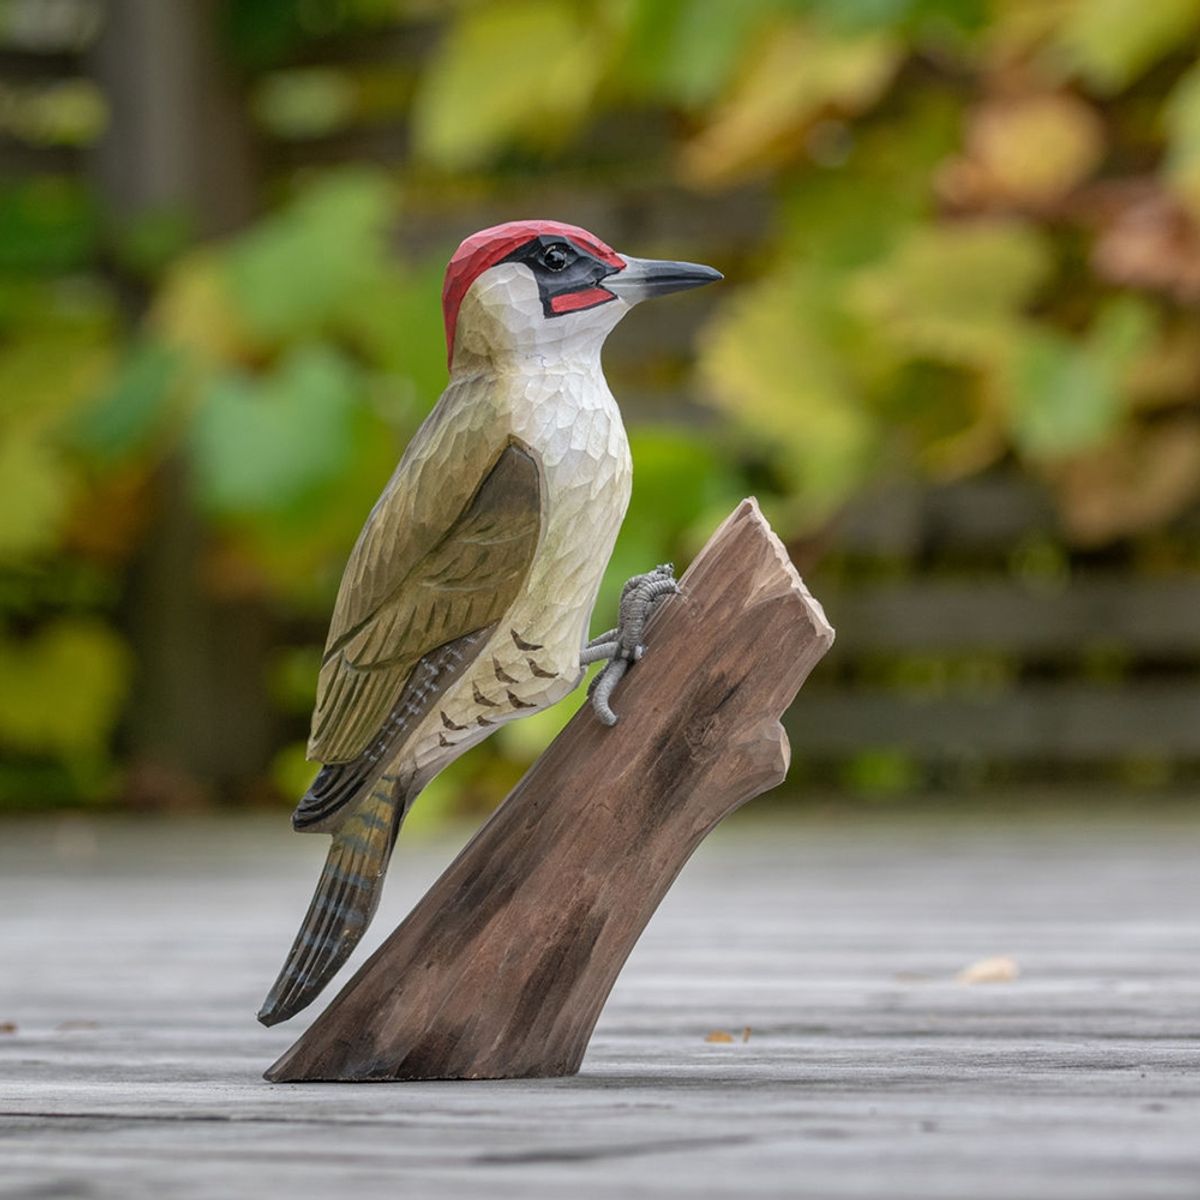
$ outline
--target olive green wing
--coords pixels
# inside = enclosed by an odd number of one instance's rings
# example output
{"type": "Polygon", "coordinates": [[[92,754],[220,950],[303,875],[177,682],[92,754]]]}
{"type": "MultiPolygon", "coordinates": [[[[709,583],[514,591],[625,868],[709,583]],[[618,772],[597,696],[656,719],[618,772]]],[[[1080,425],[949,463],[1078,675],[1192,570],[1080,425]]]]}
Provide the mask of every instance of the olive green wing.
{"type": "MultiPolygon", "coordinates": [[[[440,455],[407,457],[372,513],[346,568],[321,668],[307,756],[327,764],[352,761],[379,735],[418,663],[438,648],[495,624],[514,603],[526,581],[542,531],[541,486],[538,465],[528,451],[512,441],[494,450],[479,472],[469,472],[472,455],[447,452],[444,437],[440,455]]],[[[469,447],[479,459],[479,441],[469,447]]]]}

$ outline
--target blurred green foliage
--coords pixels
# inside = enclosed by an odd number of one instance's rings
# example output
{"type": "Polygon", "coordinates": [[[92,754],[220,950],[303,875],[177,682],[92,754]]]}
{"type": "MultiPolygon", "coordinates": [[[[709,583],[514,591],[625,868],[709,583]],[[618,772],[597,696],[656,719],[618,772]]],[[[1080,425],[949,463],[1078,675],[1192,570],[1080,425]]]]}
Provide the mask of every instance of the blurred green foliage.
{"type": "MultiPolygon", "coordinates": [[[[813,534],[876,480],[911,475],[946,480],[1011,460],[1056,492],[1066,537],[1095,545],[1162,525],[1200,490],[1200,337],[1193,308],[1200,295],[1200,0],[516,0],[438,5],[379,0],[228,4],[223,34],[261,135],[295,145],[403,120],[412,154],[400,168],[356,164],[280,175],[262,218],[236,236],[197,245],[185,215],[160,212],[118,229],[82,176],[40,174],[0,188],[0,745],[0,804],[24,794],[47,763],[60,766],[52,792],[64,798],[110,794],[121,785],[113,749],[134,677],[121,600],[158,504],[161,471],[176,463],[212,541],[203,576],[215,595],[251,598],[310,631],[279,651],[272,693],[294,729],[274,768],[283,791],[301,786],[300,722],[311,697],[318,637],[348,548],[395,459],[445,382],[438,286],[450,242],[401,252],[408,216],[448,202],[502,204],[515,180],[573,180],[615,194],[651,183],[704,197],[764,188],[773,216],[750,254],[718,263],[731,277],[698,344],[690,392],[711,410],[712,425],[634,424],[635,496],[600,605],[627,574],[691,550],[751,483],[786,536],[813,534]],[[319,64],[325,42],[399,30],[427,39],[416,61],[319,64]],[[631,164],[605,155],[603,129],[653,127],[654,149],[631,164]],[[120,294],[131,278],[148,295],[143,315],[124,320],[120,294]]],[[[84,143],[105,126],[104,97],[89,80],[46,88],[0,84],[2,132],[48,146],[84,143]]],[[[493,759],[456,768],[455,788],[488,768],[507,779],[566,717],[571,705],[501,731],[493,759]]],[[[864,776],[907,781],[907,763],[864,759],[864,776]]],[[[0,9],[0,35],[13,29],[11,3],[0,9]]],[[[720,253],[721,229],[700,239],[720,253]]]]}

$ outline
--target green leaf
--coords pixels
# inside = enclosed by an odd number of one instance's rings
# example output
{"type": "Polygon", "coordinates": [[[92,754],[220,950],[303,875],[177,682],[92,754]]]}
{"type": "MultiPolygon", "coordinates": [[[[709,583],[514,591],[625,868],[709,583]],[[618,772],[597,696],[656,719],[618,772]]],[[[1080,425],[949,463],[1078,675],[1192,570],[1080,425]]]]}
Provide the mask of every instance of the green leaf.
{"type": "Polygon", "coordinates": [[[307,742],[296,742],[286,746],[275,755],[271,763],[269,773],[272,782],[282,795],[290,800],[300,797],[312,783],[320,767],[306,758],[307,742]]]}
{"type": "MultiPolygon", "coordinates": [[[[627,519],[635,526],[653,529],[659,533],[663,545],[667,545],[708,508],[736,498],[737,487],[733,472],[723,457],[715,430],[694,430],[661,427],[637,427],[630,431],[631,452],[634,463],[633,491],[627,519]]],[[[641,568],[646,571],[655,563],[641,568]]]]}
{"type": "Polygon", "coordinates": [[[1149,304],[1140,297],[1131,294],[1117,297],[1106,302],[1098,312],[1087,337],[1089,348],[1115,372],[1123,372],[1140,356],[1148,351],[1158,331],[1155,313],[1149,304]]]}
{"type": "Polygon", "coordinates": [[[335,173],[305,191],[288,207],[233,243],[226,262],[227,279],[235,306],[251,329],[261,336],[280,340],[321,333],[357,306],[362,289],[371,285],[387,262],[386,230],[392,211],[391,187],[380,173],[362,170],[335,173]]]}
{"type": "Polygon", "coordinates": [[[898,117],[853,132],[846,130],[848,159],[839,168],[805,172],[784,194],[781,213],[786,238],[779,255],[808,264],[820,264],[837,272],[875,263],[888,253],[917,221],[927,218],[934,209],[932,177],[944,159],[958,148],[961,135],[961,108],[943,93],[922,92],[906,100],[898,117]]]}
{"type": "Polygon", "coordinates": [[[632,6],[619,67],[622,79],[639,95],[692,107],[712,100],[727,82],[744,51],[747,38],[764,19],[779,8],[778,0],[741,0],[737,4],[722,0],[637,0],[632,6]]]}
{"type": "Polygon", "coordinates": [[[1132,362],[1147,349],[1154,329],[1149,311],[1136,300],[1117,300],[1100,312],[1086,340],[1079,344],[1050,329],[1039,329],[1022,340],[1013,364],[1009,411],[1013,439],[1021,451],[1033,457],[1057,457],[1088,450],[1103,443],[1116,429],[1125,410],[1123,374],[1132,362]]]}
{"type": "Polygon", "coordinates": [[[812,10],[834,29],[842,32],[905,31],[917,40],[944,41],[950,34],[975,32],[985,26],[988,18],[988,0],[809,0],[812,10]]]}
{"type": "Polygon", "coordinates": [[[443,167],[457,168],[479,164],[515,138],[546,140],[570,128],[583,114],[599,79],[606,57],[594,31],[580,19],[581,8],[567,0],[509,0],[503,5],[471,5],[461,10],[424,73],[413,105],[414,144],[420,155],[443,167]]]}
{"type": "Polygon", "coordinates": [[[555,705],[517,721],[505,724],[497,733],[497,744],[504,756],[518,762],[530,762],[537,758],[563,729],[587,699],[585,686],[581,686],[555,705]]]}
{"type": "Polygon", "coordinates": [[[393,386],[403,377],[413,409],[422,415],[432,407],[447,382],[447,359],[441,300],[441,291],[447,253],[418,266],[382,273],[359,293],[359,302],[341,326],[378,369],[387,373],[387,386],[393,386]]]}
{"type": "Polygon", "coordinates": [[[604,578],[597,606],[597,622],[612,624],[622,585],[633,575],[643,573],[674,554],[686,555],[696,548],[694,532],[701,523],[700,539],[711,533],[711,520],[718,519],[743,495],[738,476],[721,451],[715,431],[664,427],[639,427],[629,431],[635,478],[630,505],[604,578]]]}
{"type": "Polygon", "coordinates": [[[99,460],[110,463],[119,461],[143,451],[154,436],[161,431],[170,412],[174,388],[181,366],[181,355],[171,347],[154,341],[143,341],[133,347],[109,387],[77,415],[69,440],[99,460]]]}
{"type": "Polygon", "coordinates": [[[276,652],[269,672],[272,698],[283,711],[306,716],[311,711],[318,684],[322,653],[321,647],[314,644],[286,647],[276,652]]]}
{"type": "Polygon", "coordinates": [[[47,272],[63,271],[78,268],[95,250],[98,228],[96,206],[89,193],[78,181],[64,177],[39,176],[0,188],[0,269],[47,272]]]}
{"type": "Polygon", "coordinates": [[[1045,329],[1032,332],[1023,342],[1015,359],[1010,410],[1013,438],[1022,452],[1035,456],[1061,455],[1100,442],[1112,427],[1120,411],[1120,397],[1115,381],[1099,359],[1090,355],[1059,334],[1045,329]]]}
{"type": "Polygon", "coordinates": [[[27,640],[0,639],[0,675],[6,683],[0,691],[0,742],[24,752],[68,754],[102,749],[114,726],[130,684],[131,664],[127,648],[116,634],[97,622],[80,619],[61,619],[27,640]]]}
{"type": "Polygon", "coordinates": [[[890,747],[860,749],[842,767],[843,784],[852,790],[880,799],[920,791],[923,781],[921,765],[906,750],[890,747]]]}
{"type": "Polygon", "coordinates": [[[112,254],[124,269],[146,279],[154,279],[182,254],[196,237],[195,216],[184,204],[164,204],[142,210],[112,230],[112,254]]]}
{"type": "Polygon", "coordinates": [[[1200,219],[1200,66],[1195,66],[1182,77],[1168,98],[1165,110],[1168,144],[1165,171],[1168,182],[1189,208],[1194,219],[1200,219]]]}
{"type": "Polygon", "coordinates": [[[328,347],[314,346],[298,348],[286,357],[273,375],[261,378],[228,372],[216,375],[205,388],[194,421],[191,442],[195,482],[201,502],[211,512],[225,516],[279,514],[310,499],[314,493],[336,481],[351,463],[354,449],[354,417],[361,403],[361,381],[350,363],[328,347]]]}

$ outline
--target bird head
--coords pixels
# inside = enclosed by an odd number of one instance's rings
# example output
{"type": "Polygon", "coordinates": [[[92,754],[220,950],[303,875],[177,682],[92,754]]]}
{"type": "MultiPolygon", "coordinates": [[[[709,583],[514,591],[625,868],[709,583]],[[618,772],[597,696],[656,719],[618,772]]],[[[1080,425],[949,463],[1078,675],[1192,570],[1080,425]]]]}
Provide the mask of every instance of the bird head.
{"type": "Polygon", "coordinates": [[[542,365],[597,356],[604,339],[632,306],[647,298],[696,287],[723,278],[715,269],[694,263],[636,258],[620,254],[592,234],[576,226],[542,219],[510,222],[483,230],[464,240],[450,260],[445,279],[443,301],[449,364],[452,372],[531,361],[542,365]]]}

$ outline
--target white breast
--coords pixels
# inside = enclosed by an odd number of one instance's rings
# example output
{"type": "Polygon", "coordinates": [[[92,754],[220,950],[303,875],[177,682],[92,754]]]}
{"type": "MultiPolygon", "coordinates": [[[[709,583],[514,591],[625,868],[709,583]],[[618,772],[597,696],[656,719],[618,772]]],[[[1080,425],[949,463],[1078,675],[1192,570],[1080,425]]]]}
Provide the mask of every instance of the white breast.
{"type": "Polygon", "coordinates": [[[578,652],[584,640],[595,598],[629,502],[632,474],[630,451],[620,412],[597,366],[595,373],[541,374],[531,379],[513,410],[513,432],[538,456],[544,473],[545,527],[528,583],[514,614],[539,631],[536,640],[552,647],[561,667],[567,668],[571,659],[578,675],[578,652]]]}
{"type": "Polygon", "coordinates": [[[597,363],[594,371],[543,369],[505,379],[503,411],[513,436],[530,449],[542,471],[543,531],[526,586],[481,653],[409,742],[405,754],[425,779],[499,725],[556,703],[576,687],[582,675],[580,657],[599,588],[629,502],[632,478],[631,455],[621,416],[597,363]]]}

